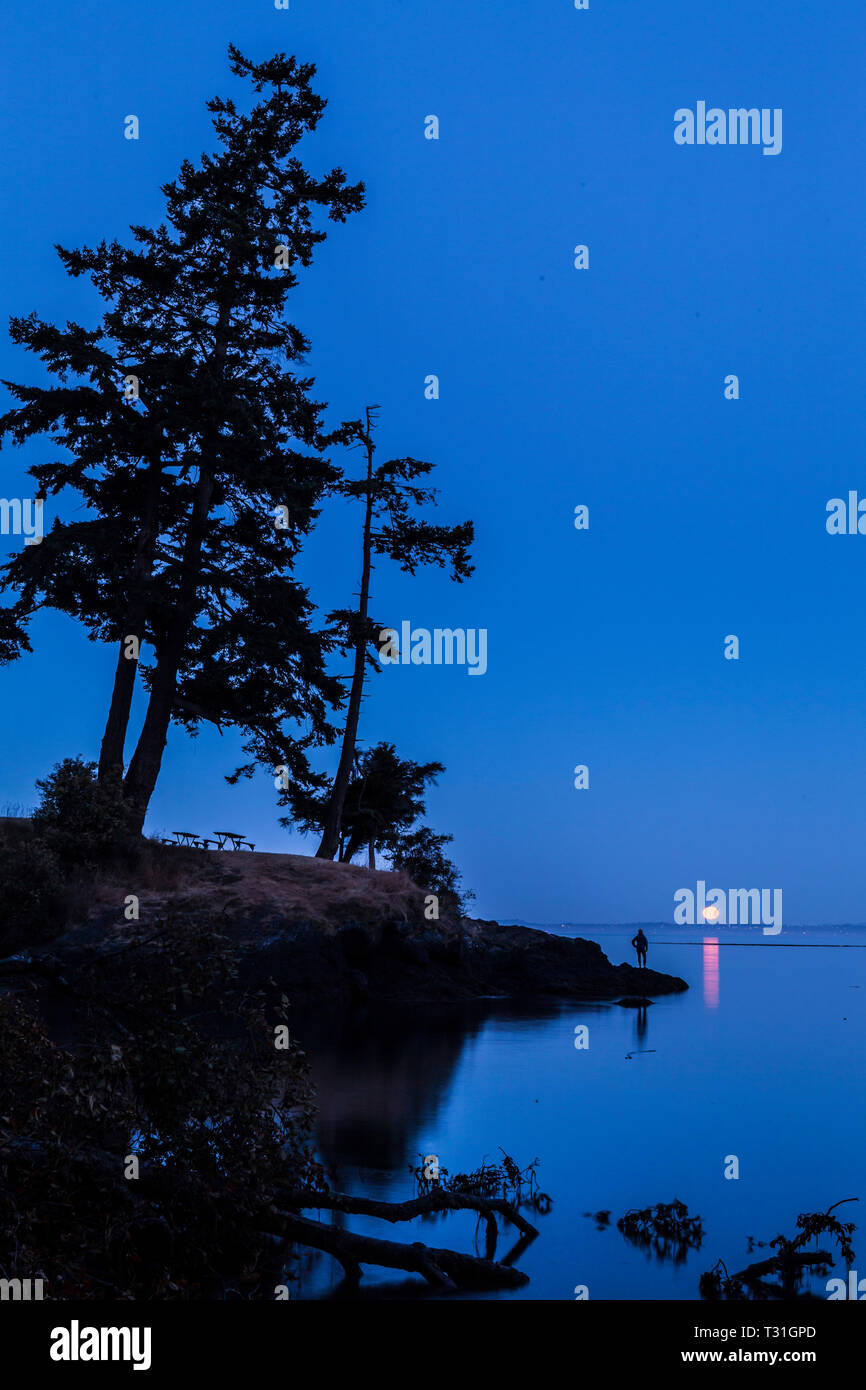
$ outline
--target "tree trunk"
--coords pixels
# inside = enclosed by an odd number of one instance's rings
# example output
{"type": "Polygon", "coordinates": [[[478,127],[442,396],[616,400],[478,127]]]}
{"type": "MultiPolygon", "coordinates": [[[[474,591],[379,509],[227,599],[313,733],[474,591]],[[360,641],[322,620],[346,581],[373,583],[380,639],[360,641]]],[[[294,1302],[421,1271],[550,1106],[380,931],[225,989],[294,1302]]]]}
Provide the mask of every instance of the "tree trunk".
{"type": "Polygon", "coordinates": [[[125,740],[130,716],[137,666],[137,662],[124,656],[125,640],[121,636],[111,701],[102,741],[98,766],[98,780],[103,783],[122,780],[123,774],[125,740]]]}
{"type": "Polygon", "coordinates": [[[435,1213],[471,1210],[487,1217],[498,1215],[518,1228],[524,1236],[537,1237],[538,1229],[524,1217],[516,1205],[501,1198],[489,1198],[437,1188],[430,1192],[401,1202],[388,1202],[333,1192],[321,1193],[311,1189],[297,1189],[281,1188],[276,1195],[281,1206],[299,1210],[331,1210],[353,1215],[373,1216],[394,1223],[408,1222],[419,1215],[435,1213]]]}
{"type": "Polygon", "coordinates": [[[131,576],[130,597],[120,639],[112,696],[103,736],[98,767],[98,779],[103,782],[123,780],[124,749],[135,685],[137,661],[125,656],[125,637],[135,635],[142,641],[145,616],[143,586],[151,576],[158,532],[158,508],[161,470],[160,459],[151,460],[148,470],[146,502],[131,576]]]}
{"type": "Polygon", "coordinates": [[[171,718],[177,686],[177,675],[183,656],[190,627],[195,618],[195,605],[199,582],[201,554],[215,481],[213,475],[202,464],[184,544],[178,600],[165,642],[160,649],[153,678],[146,716],[124,783],[125,795],[133,812],[133,828],[142,831],[150,799],[157,782],[171,718]]]}
{"type": "Polygon", "coordinates": [[[337,772],[326,812],[323,834],[315,857],[333,859],[339,847],[343,808],[353,766],[365,674],[368,608],[371,567],[371,542],[373,507],[373,480],[372,475],[374,451],[371,434],[371,419],[369,408],[367,414],[367,432],[365,441],[367,456],[367,485],[365,515],[363,534],[363,558],[359,610],[359,624],[355,647],[354,666],[341,753],[337,772]]]}
{"type": "Polygon", "coordinates": [[[408,1245],[339,1229],[329,1223],[315,1221],[271,1207],[264,1221],[264,1229],[275,1229],[287,1240],[327,1252],[339,1261],[351,1281],[356,1282],[360,1279],[362,1263],[420,1273],[429,1284],[441,1289],[464,1288],[478,1290],[521,1287],[530,1281],[525,1273],[505,1263],[498,1263],[448,1249],[429,1247],[419,1242],[408,1245]]]}
{"type": "MultiPolygon", "coordinates": [[[[165,640],[158,653],[145,720],[124,781],[124,793],[133,811],[132,826],[141,832],[160,769],[177,688],[177,674],[182,661],[191,625],[195,617],[195,607],[200,579],[201,556],[215,485],[215,476],[202,460],[183,548],[178,598],[165,640]]],[[[222,384],[231,314],[231,303],[224,299],[220,306],[215,331],[213,360],[216,394],[222,384]]],[[[208,440],[202,442],[202,459],[208,457],[210,444],[216,449],[218,429],[212,424],[208,440]]],[[[231,258],[226,268],[228,278],[234,272],[231,258]]]]}
{"type": "Polygon", "coordinates": [[[371,840],[368,847],[368,866],[370,870],[375,870],[376,866],[374,842],[371,840]]]}

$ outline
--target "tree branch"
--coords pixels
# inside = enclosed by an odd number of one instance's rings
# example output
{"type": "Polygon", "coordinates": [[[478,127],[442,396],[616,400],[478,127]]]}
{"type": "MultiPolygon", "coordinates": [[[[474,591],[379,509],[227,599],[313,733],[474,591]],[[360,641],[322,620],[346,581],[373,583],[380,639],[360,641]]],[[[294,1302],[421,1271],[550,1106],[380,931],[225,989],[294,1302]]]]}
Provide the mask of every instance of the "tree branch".
{"type": "Polygon", "coordinates": [[[341,1211],[346,1214],[372,1216],[394,1223],[412,1220],[419,1215],[444,1211],[473,1210],[487,1217],[496,1214],[513,1223],[524,1235],[537,1236],[538,1231],[514,1206],[503,1199],[486,1198],[444,1190],[398,1203],[385,1202],[338,1193],[320,1193],[313,1190],[281,1190],[277,1194],[283,1207],[341,1211]]]}
{"type": "Polygon", "coordinates": [[[476,1289],[511,1288],[522,1286],[529,1281],[526,1274],[509,1266],[450,1250],[428,1247],[419,1242],[410,1245],[363,1236],[270,1207],[268,1224],[288,1240],[323,1251],[335,1257],[353,1281],[358,1280],[361,1264],[369,1264],[421,1274],[428,1283],[441,1289],[468,1288],[476,1289]]]}

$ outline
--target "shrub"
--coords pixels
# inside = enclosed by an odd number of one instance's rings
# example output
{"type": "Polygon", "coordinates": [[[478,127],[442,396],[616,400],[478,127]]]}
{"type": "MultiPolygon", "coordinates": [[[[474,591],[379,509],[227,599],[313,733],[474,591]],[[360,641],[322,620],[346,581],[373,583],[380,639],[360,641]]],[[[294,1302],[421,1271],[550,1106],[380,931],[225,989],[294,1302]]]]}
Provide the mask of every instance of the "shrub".
{"type": "Polygon", "coordinates": [[[131,849],[134,839],[128,810],[120,784],[100,784],[96,779],[96,764],[76,757],[59,762],[48,777],[36,782],[43,798],[32,819],[35,831],[46,839],[62,864],[71,867],[92,867],[111,858],[118,851],[131,849]]]}
{"type": "Polygon", "coordinates": [[[54,935],[63,925],[65,901],[62,870],[56,856],[46,842],[37,835],[4,834],[0,848],[0,952],[5,955],[23,947],[38,944],[54,935]]]}
{"type": "Polygon", "coordinates": [[[273,1045],[277,1005],[232,987],[237,964],[230,944],[206,926],[186,919],[157,922],[123,953],[94,954],[70,968],[75,1040],[59,1044],[51,1037],[37,998],[0,997],[0,1266],[5,1277],[46,1276],[54,1299],[180,1300],[235,1297],[272,1299],[287,1260],[282,1242],[271,1238],[278,1187],[324,1187],[324,1174],[310,1152],[313,1113],[312,1086],[304,1055],[292,1039],[283,1051],[273,1045]],[[138,1181],[127,1181],[128,1156],[133,1152],[141,1163],[138,1181]]]}

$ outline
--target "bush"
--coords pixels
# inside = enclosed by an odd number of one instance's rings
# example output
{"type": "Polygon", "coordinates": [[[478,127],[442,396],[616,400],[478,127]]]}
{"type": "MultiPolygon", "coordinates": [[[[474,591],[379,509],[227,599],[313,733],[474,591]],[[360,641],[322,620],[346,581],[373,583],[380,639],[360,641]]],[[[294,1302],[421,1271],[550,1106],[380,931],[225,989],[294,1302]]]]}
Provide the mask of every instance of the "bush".
{"type": "Polygon", "coordinates": [[[454,837],[434,833],[430,827],[423,826],[400,838],[392,855],[392,867],[406,872],[415,883],[427,892],[437,895],[445,909],[464,916],[470,903],[475,894],[459,891],[461,876],[455,865],[444,853],[443,846],[451,842],[454,837]]]}
{"type": "Polygon", "coordinates": [[[284,1281],[287,1257],[283,1242],[272,1237],[279,1187],[324,1188],[324,1174],[311,1153],[313,1092],[305,1057],[293,1039],[284,1050],[274,1046],[274,1024],[284,1019],[286,1006],[236,988],[237,957],[229,943],[207,926],[187,918],[150,924],[148,936],[129,943],[127,952],[95,954],[68,967],[74,1002],[73,1042],[56,1043],[39,1008],[38,996],[0,998],[0,1269],[5,1277],[47,1277],[53,1299],[143,1300],[273,1299],[275,1286],[284,1281]],[[126,1180],[129,1153],[141,1163],[137,1181],[126,1180]]]}
{"type": "Polygon", "coordinates": [[[23,947],[38,944],[56,934],[63,924],[65,903],[63,877],[60,864],[48,844],[37,835],[4,835],[0,847],[0,952],[5,955],[23,947]]]}
{"type": "Polygon", "coordinates": [[[105,785],[96,781],[96,764],[76,757],[59,762],[48,777],[36,782],[43,798],[32,819],[36,832],[45,838],[62,864],[70,867],[91,868],[111,858],[120,851],[129,852],[136,838],[131,829],[130,815],[120,784],[105,785]]]}

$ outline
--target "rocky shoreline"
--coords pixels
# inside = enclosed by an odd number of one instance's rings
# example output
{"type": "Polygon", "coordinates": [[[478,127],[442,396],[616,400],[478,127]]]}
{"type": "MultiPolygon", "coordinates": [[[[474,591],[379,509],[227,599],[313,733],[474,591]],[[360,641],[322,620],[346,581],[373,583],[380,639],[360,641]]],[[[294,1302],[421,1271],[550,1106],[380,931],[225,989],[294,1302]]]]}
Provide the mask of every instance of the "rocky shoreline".
{"type": "Polygon", "coordinates": [[[247,923],[229,930],[239,948],[243,973],[251,982],[273,977],[297,1003],[332,1002],[444,1003],[497,998],[507,999],[554,998],[616,1001],[622,997],[661,996],[685,991],[689,985],[678,977],[610,962],[597,942],[555,936],[533,928],[465,919],[458,925],[427,924],[424,930],[407,924],[387,923],[377,930],[361,925],[348,925],[329,935],[301,926],[274,931],[247,923]]]}
{"type": "MultiPolygon", "coordinates": [[[[368,1004],[460,1003],[474,1000],[552,998],[609,1001],[638,1005],[649,998],[684,992],[689,986],[679,977],[609,961],[598,943],[579,938],[563,938],[532,928],[465,919],[458,925],[429,924],[424,931],[404,923],[385,923],[376,928],[354,923],[328,933],[306,925],[245,920],[220,924],[220,929],[237,948],[240,983],[258,989],[273,984],[297,1006],[368,1004]]],[[[20,952],[0,964],[0,988],[19,988],[26,982],[44,986],[52,980],[73,976],[78,966],[106,952],[122,951],[124,934],[91,928],[67,933],[37,952],[20,952]]]]}
{"type": "Polygon", "coordinates": [[[17,988],[23,979],[43,985],[109,952],[112,956],[134,944],[136,951],[161,951],[167,939],[193,925],[226,935],[235,950],[242,984],[258,988],[274,985],[300,1007],[361,1003],[453,1003],[484,999],[556,998],[619,1001],[678,993],[689,988],[683,979],[627,964],[612,964],[596,941],[558,936],[530,927],[453,916],[429,922],[425,915],[426,892],[404,874],[289,855],[208,853],[153,845],[139,865],[107,874],[79,895],[84,908],[55,938],[21,950],[0,962],[0,989],[17,988]],[[137,920],[127,921],[122,909],[130,883],[136,887],[137,920]]]}

